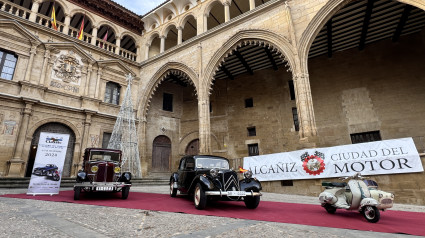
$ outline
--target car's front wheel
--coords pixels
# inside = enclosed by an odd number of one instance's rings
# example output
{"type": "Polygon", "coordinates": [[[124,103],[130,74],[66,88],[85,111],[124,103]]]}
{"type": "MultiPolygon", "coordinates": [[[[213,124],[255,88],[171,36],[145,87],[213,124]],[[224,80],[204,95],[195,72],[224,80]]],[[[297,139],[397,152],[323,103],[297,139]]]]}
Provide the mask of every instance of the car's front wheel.
{"type": "Polygon", "coordinates": [[[81,191],[81,187],[74,187],[74,200],[79,200],[81,191]]]}
{"type": "Polygon", "coordinates": [[[260,202],[260,196],[254,196],[250,197],[246,196],[245,198],[244,196],[244,202],[247,208],[252,209],[253,209],[257,208],[260,202]]]}
{"type": "Polygon", "coordinates": [[[172,197],[176,197],[177,193],[177,188],[174,188],[174,186],[175,180],[173,179],[171,179],[170,184],[170,196],[172,197]]]}
{"type": "Polygon", "coordinates": [[[125,186],[127,187],[123,187],[122,190],[122,199],[127,199],[129,194],[130,188],[131,187],[125,186]]]}
{"type": "Polygon", "coordinates": [[[335,213],[337,208],[329,204],[325,204],[324,207],[326,211],[330,214],[334,214],[335,213]]]}
{"type": "Polygon", "coordinates": [[[194,200],[195,208],[199,210],[203,210],[206,206],[207,200],[205,193],[200,183],[197,183],[197,184],[194,191],[194,200]]]}

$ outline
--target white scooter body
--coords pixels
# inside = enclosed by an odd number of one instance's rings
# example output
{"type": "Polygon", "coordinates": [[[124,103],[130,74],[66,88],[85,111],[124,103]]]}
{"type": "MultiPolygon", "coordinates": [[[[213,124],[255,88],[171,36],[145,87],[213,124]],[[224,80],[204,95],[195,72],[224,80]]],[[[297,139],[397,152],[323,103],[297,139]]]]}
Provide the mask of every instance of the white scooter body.
{"type": "Polygon", "coordinates": [[[365,179],[358,173],[351,177],[342,179],[345,180],[349,179],[348,184],[344,183],[323,182],[322,185],[327,187],[319,196],[319,200],[328,213],[335,213],[336,209],[357,210],[362,213],[369,222],[377,222],[380,218],[379,210],[384,210],[393,206],[392,205],[394,195],[377,189],[377,185],[376,182],[372,181],[376,186],[369,187],[362,179],[365,179]]]}

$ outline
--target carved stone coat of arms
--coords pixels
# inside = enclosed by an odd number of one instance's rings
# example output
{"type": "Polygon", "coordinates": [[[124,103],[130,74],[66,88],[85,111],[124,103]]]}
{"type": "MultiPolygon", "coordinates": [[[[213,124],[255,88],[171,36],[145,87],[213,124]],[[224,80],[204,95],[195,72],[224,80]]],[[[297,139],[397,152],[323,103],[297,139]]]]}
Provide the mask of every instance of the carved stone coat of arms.
{"type": "Polygon", "coordinates": [[[54,76],[66,83],[70,83],[77,84],[79,85],[81,77],[81,71],[82,65],[81,67],[80,61],[75,55],[74,51],[69,51],[68,54],[62,54],[58,57],[53,69],[54,71],[54,76]]]}

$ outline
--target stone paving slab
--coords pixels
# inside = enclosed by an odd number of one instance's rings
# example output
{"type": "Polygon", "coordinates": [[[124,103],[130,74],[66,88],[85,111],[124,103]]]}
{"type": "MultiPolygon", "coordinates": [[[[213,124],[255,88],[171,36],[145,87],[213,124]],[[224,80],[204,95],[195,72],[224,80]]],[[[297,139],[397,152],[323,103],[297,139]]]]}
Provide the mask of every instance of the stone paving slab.
{"type": "MultiPolygon", "coordinates": [[[[381,233],[343,229],[319,227],[280,223],[198,215],[129,209],[76,204],[70,203],[51,202],[26,199],[0,198],[0,237],[34,237],[38,236],[47,237],[120,237],[124,236],[133,237],[239,237],[249,236],[258,237],[398,237],[414,237],[409,235],[381,233]]],[[[292,202],[311,204],[318,204],[317,198],[313,197],[268,193],[264,193],[263,200],[271,201],[292,202]]],[[[131,191],[168,194],[168,186],[145,186],[143,187],[132,187],[131,191]]],[[[393,210],[425,212],[424,206],[405,205],[397,204],[393,210]]],[[[0,194],[25,193],[27,189],[0,189],[0,194]]]]}

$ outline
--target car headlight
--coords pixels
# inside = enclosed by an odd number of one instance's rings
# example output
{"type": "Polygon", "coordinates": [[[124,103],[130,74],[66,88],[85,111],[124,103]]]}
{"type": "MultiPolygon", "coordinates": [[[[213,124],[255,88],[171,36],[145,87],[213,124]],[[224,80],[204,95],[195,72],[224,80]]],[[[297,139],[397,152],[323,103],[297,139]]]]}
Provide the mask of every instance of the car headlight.
{"type": "Polygon", "coordinates": [[[210,170],[210,172],[211,176],[216,177],[218,176],[218,170],[214,168],[210,170]]]}
{"type": "Polygon", "coordinates": [[[120,173],[120,167],[115,167],[114,172],[116,173],[120,173]]]}
{"type": "Polygon", "coordinates": [[[96,173],[98,170],[98,166],[92,166],[91,168],[91,172],[96,173]]]}
{"type": "Polygon", "coordinates": [[[379,193],[379,198],[382,198],[383,196],[383,194],[381,193],[379,193]]]}
{"type": "Polygon", "coordinates": [[[253,171],[249,170],[244,173],[244,177],[247,179],[251,179],[252,177],[252,172],[253,171]]]}

